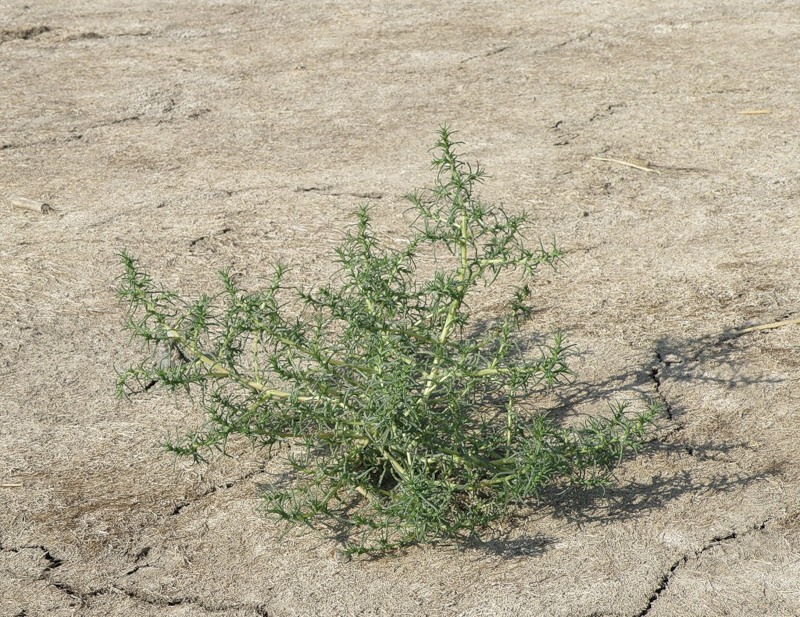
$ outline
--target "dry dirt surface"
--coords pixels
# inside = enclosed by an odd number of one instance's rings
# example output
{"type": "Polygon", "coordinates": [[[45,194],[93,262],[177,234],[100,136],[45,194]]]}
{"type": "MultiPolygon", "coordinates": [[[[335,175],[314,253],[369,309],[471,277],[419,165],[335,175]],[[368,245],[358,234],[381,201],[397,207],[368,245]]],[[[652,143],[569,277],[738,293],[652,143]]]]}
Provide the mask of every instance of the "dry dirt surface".
{"type": "Polygon", "coordinates": [[[661,1],[254,1],[0,0],[0,616],[307,615],[552,616],[799,615],[800,611],[800,461],[798,424],[800,327],[793,323],[747,332],[742,328],[800,317],[800,11],[795,0],[661,1]],[[309,286],[333,276],[332,250],[364,202],[374,203],[377,229],[390,243],[408,224],[404,193],[430,183],[429,151],[441,123],[451,122],[471,159],[479,159],[491,175],[482,197],[534,215],[530,238],[556,239],[568,254],[558,272],[543,272],[536,287],[534,332],[568,331],[575,346],[576,381],[559,392],[560,402],[584,413],[604,413],[613,400],[661,399],[668,410],[651,445],[621,468],[617,487],[603,494],[557,495],[472,546],[421,546],[389,558],[341,560],[332,543],[320,535],[291,533],[259,513],[259,487],[269,480],[269,460],[252,452],[199,467],[170,458],[158,444],[201,419],[188,401],[154,389],[122,401],[115,396],[116,374],[137,359],[115,292],[123,246],[139,258],[157,280],[190,296],[220,288],[216,271],[232,265],[251,289],[259,287],[279,259],[293,265],[293,282],[309,286]]]}

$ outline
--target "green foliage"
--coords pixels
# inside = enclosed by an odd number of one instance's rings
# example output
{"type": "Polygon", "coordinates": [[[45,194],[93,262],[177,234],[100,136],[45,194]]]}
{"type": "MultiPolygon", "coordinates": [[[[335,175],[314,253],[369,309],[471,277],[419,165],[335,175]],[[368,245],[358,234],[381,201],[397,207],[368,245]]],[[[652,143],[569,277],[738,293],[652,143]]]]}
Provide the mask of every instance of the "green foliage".
{"type": "Polygon", "coordinates": [[[448,127],[441,128],[436,146],[434,187],[408,196],[417,219],[402,250],[383,246],[371,228],[369,207],[360,208],[357,227],[345,237],[336,252],[341,274],[337,283],[304,292],[286,284],[287,267],[279,265],[265,291],[243,291],[229,272],[222,272],[223,292],[191,302],[158,287],[128,254],[122,253],[125,272],[118,294],[128,303],[128,328],[153,351],[146,361],[120,375],[119,392],[156,383],[195,394],[207,418],[201,429],[166,447],[173,453],[201,460],[209,450],[222,449],[231,435],[244,435],[259,447],[287,444],[292,479],[264,495],[267,512],[291,521],[333,529],[349,552],[375,552],[438,539],[460,540],[506,514],[512,506],[528,503],[554,482],[594,487],[609,482],[613,468],[626,453],[641,447],[657,409],[630,415],[622,404],[608,417],[590,420],[581,426],[565,427],[530,405],[531,396],[564,380],[570,373],[564,358],[568,349],[560,334],[532,356],[519,342],[522,324],[531,316],[529,282],[539,266],[555,264],[562,254],[556,247],[526,247],[521,230],[527,218],[479,201],[474,191],[484,178],[483,170],[459,159],[448,127]],[[477,327],[468,307],[468,299],[513,269],[520,275],[520,285],[509,299],[507,315],[488,326],[477,327]],[[428,278],[417,267],[424,259],[436,265],[428,278]]]}

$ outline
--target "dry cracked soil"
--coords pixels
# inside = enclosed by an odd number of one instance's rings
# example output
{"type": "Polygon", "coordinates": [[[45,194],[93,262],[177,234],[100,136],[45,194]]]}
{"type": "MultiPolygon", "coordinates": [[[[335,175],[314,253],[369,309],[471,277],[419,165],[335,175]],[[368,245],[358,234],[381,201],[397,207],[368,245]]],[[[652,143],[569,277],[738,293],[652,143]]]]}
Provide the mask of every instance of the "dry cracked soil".
{"type": "MultiPolygon", "coordinates": [[[[0,609],[1,616],[362,615],[630,617],[800,615],[800,459],[797,424],[800,329],[800,217],[800,11],[796,0],[410,1],[146,0],[0,0],[0,609]],[[174,460],[158,447],[164,438],[199,421],[191,403],[155,389],[123,400],[115,397],[116,373],[137,359],[115,294],[122,247],[135,254],[159,281],[190,296],[219,287],[217,271],[230,265],[255,289],[279,259],[292,264],[294,282],[309,286],[335,276],[332,251],[361,203],[374,203],[377,231],[391,243],[407,226],[405,192],[430,183],[429,149],[442,122],[455,127],[467,153],[489,170],[483,198],[532,214],[530,238],[557,239],[567,256],[557,272],[543,272],[536,285],[534,332],[569,331],[576,379],[557,393],[560,402],[581,413],[604,413],[610,401],[660,399],[668,409],[647,449],[621,466],[617,484],[605,493],[557,495],[472,546],[421,546],[385,559],[341,561],[324,536],[292,533],[259,513],[259,487],[269,481],[270,460],[248,451],[201,467],[174,460]]],[[[482,297],[475,308],[490,310],[494,298],[482,297]]]]}

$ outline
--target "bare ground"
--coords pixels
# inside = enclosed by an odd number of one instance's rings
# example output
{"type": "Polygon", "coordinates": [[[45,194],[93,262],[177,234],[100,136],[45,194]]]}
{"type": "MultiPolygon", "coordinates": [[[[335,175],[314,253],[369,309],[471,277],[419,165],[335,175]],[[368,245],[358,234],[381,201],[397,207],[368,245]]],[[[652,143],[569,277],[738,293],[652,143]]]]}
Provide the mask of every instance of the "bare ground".
{"type": "Polygon", "coordinates": [[[0,482],[0,616],[79,615],[551,615],[555,616],[800,615],[800,460],[797,425],[800,329],[792,324],[739,335],[737,328],[796,318],[800,312],[798,209],[800,202],[800,13],[793,1],[420,2],[44,1],[0,0],[0,482]],[[537,331],[567,330],[578,347],[578,381],[562,391],[560,401],[581,411],[602,412],[610,400],[660,397],[670,410],[649,450],[621,468],[619,487],[603,495],[564,496],[548,501],[482,543],[465,548],[422,547],[393,558],[340,562],[320,536],[291,534],[259,514],[259,485],[269,477],[269,461],[250,454],[200,467],[175,462],[157,447],[165,436],[198,421],[191,405],[154,391],[122,401],[114,397],[115,372],[135,359],[114,291],[122,246],[139,256],[159,280],[190,295],[215,287],[216,271],[231,264],[255,287],[279,258],[294,265],[294,281],[310,285],[332,275],[331,251],[363,201],[375,203],[379,229],[388,239],[403,233],[404,192],[429,183],[427,150],[442,122],[450,122],[491,175],[484,197],[535,214],[531,237],[556,238],[569,254],[559,273],[544,273],[537,288],[537,331]],[[55,210],[44,214],[19,207],[19,197],[49,203],[55,210]]]}

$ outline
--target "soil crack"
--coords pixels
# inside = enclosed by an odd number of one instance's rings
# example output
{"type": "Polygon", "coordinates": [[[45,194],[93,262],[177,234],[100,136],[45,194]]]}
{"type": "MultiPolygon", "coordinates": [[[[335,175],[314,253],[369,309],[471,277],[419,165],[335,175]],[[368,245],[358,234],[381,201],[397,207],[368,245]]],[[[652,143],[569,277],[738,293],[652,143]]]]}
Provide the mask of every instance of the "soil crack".
{"type": "Polygon", "coordinates": [[[773,517],[769,517],[759,523],[754,524],[742,531],[738,532],[735,529],[724,535],[718,535],[714,536],[700,548],[691,553],[685,554],[673,563],[661,578],[653,591],[650,595],[646,606],[639,612],[634,615],[634,617],[646,617],[656,602],[669,586],[674,575],[681,567],[692,561],[698,560],[703,553],[717,546],[724,544],[753,533],[763,531],[768,523],[773,520],[773,517]]]}
{"type": "Polygon", "coordinates": [[[503,52],[510,49],[511,45],[501,45],[485,52],[473,55],[461,61],[460,64],[464,64],[472,60],[479,58],[483,58],[492,56],[503,52]]]}
{"type": "Polygon", "coordinates": [[[266,462],[242,476],[228,481],[223,484],[213,486],[195,497],[191,500],[182,501],[176,505],[168,516],[174,516],[178,515],[186,508],[203,499],[220,491],[230,489],[240,482],[251,478],[264,471],[266,467],[266,462]]]}
{"type": "Polygon", "coordinates": [[[44,25],[40,25],[26,28],[0,30],[0,44],[14,40],[30,40],[40,35],[51,31],[51,27],[44,25]]]}
{"type": "MultiPolygon", "coordinates": [[[[260,617],[268,615],[266,609],[261,605],[250,603],[237,603],[209,602],[197,596],[159,596],[140,591],[128,589],[112,584],[95,589],[84,590],[66,581],[50,579],[50,572],[63,565],[63,560],[53,556],[52,551],[44,545],[25,545],[17,549],[0,546],[1,551],[18,552],[24,549],[35,549],[42,552],[42,556],[47,563],[41,575],[39,580],[47,580],[48,584],[57,589],[79,603],[80,607],[88,606],[92,598],[109,593],[118,593],[147,604],[160,607],[181,605],[196,606],[207,612],[225,612],[247,608],[252,609],[254,614],[260,617]]],[[[240,480],[235,480],[218,487],[213,487],[207,494],[232,486],[240,480]]],[[[129,576],[139,569],[152,566],[141,563],[123,576],[129,576]]],[[[148,547],[139,552],[137,557],[142,558],[146,556],[149,551],[148,547]]],[[[24,608],[22,614],[27,614],[24,608]]],[[[254,475],[255,471],[247,475],[254,475]]]]}
{"type": "Polygon", "coordinates": [[[251,603],[237,603],[209,602],[197,596],[165,596],[153,594],[138,590],[126,588],[111,584],[105,587],[95,590],[81,596],[85,607],[87,598],[111,594],[120,594],[137,601],[154,607],[183,606],[194,606],[210,613],[223,613],[243,609],[251,609],[256,617],[267,617],[268,612],[262,605],[251,603]]]}
{"type": "MultiPolygon", "coordinates": [[[[40,550],[43,554],[42,556],[48,564],[45,568],[45,572],[51,571],[63,565],[63,560],[57,558],[53,556],[51,551],[45,545],[25,545],[20,548],[23,549],[35,549],[40,550]]],[[[15,552],[19,552],[19,549],[9,549],[15,552]]]]}
{"type": "Polygon", "coordinates": [[[575,43],[579,43],[584,41],[592,37],[594,33],[593,29],[589,31],[570,38],[554,45],[548,50],[550,51],[555,50],[566,46],[575,43]]]}
{"type": "Polygon", "coordinates": [[[86,128],[93,129],[122,124],[139,120],[141,119],[141,114],[136,114],[138,115],[127,116],[110,120],[104,122],[100,122],[92,125],[86,128]]]}
{"type": "Polygon", "coordinates": [[[42,145],[49,145],[67,143],[73,141],[81,140],[84,136],[81,134],[73,134],[62,137],[55,137],[37,141],[20,143],[8,143],[0,144],[0,150],[13,149],[18,149],[32,147],[42,145]]]}
{"type": "Polygon", "coordinates": [[[220,231],[212,233],[208,235],[204,235],[197,238],[193,240],[189,243],[189,248],[193,247],[197,244],[204,240],[206,240],[212,237],[216,237],[224,235],[233,230],[228,227],[223,227],[220,231]]]}
{"type": "Polygon", "coordinates": [[[664,359],[660,351],[655,351],[656,364],[650,368],[648,374],[653,382],[657,397],[662,404],[669,420],[673,420],[673,408],[664,394],[662,390],[662,370],[670,366],[671,362],[664,359]]]}
{"type": "Polygon", "coordinates": [[[327,185],[319,186],[311,185],[313,186],[299,186],[295,188],[294,192],[300,193],[309,192],[315,192],[330,196],[345,196],[354,197],[362,199],[373,199],[378,200],[384,197],[383,193],[376,191],[355,192],[341,191],[336,191],[332,189],[332,187],[327,185]]]}
{"type": "Polygon", "coordinates": [[[49,585],[57,589],[71,598],[78,601],[82,607],[86,602],[86,594],[69,583],[62,581],[52,580],[51,575],[52,571],[62,566],[64,561],[58,558],[53,555],[51,549],[44,545],[24,545],[18,550],[27,549],[32,549],[42,551],[42,558],[46,561],[46,565],[39,576],[39,580],[46,580],[49,585]]]}

